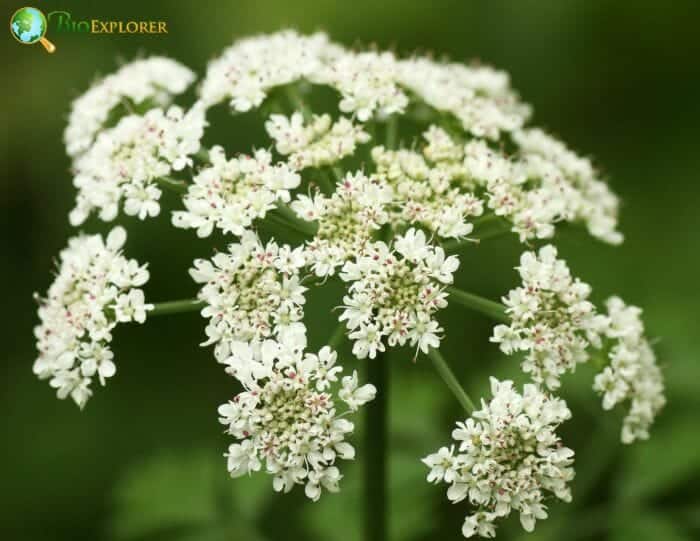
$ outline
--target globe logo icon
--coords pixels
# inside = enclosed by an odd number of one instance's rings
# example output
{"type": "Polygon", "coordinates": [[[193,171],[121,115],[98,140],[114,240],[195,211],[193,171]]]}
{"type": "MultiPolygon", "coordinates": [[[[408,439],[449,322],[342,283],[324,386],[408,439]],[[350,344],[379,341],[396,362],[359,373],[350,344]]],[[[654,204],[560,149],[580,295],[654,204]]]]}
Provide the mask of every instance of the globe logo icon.
{"type": "Polygon", "coordinates": [[[13,36],[22,44],[32,44],[40,42],[49,53],[53,53],[56,50],[54,44],[44,37],[47,31],[47,20],[43,13],[38,9],[31,7],[24,7],[17,10],[12,16],[10,20],[10,29],[13,36]]]}

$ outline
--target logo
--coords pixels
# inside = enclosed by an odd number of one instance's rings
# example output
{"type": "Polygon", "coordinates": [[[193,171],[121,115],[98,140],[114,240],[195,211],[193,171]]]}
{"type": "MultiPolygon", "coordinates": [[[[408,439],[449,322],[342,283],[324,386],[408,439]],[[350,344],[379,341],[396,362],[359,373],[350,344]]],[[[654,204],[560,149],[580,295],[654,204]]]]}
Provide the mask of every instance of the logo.
{"type": "Polygon", "coordinates": [[[49,21],[56,32],[61,33],[111,34],[168,34],[167,21],[157,20],[106,20],[94,18],[87,20],[77,20],[72,17],[71,13],[64,11],[53,11],[48,14],[49,21]]]}
{"type": "Polygon", "coordinates": [[[12,35],[19,43],[29,45],[39,42],[49,53],[53,53],[56,49],[55,45],[45,37],[48,27],[47,19],[41,11],[32,7],[23,7],[14,12],[10,20],[10,30],[12,35]]]}
{"type": "Polygon", "coordinates": [[[39,9],[32,7],[23,7],[14,12],[10,20],[10,32],[19,43],[28,45],[40,42],[48,53],[53,53],[56,49],[55,45],[45,37],[50,22],[53,31],[60,33],[91,34],[168,34],[167,21],[157,20],[106,20],[94,18],[82,20],[74,19],[68,11],[53,11],[48,13],[48,19],[39,9]]]}

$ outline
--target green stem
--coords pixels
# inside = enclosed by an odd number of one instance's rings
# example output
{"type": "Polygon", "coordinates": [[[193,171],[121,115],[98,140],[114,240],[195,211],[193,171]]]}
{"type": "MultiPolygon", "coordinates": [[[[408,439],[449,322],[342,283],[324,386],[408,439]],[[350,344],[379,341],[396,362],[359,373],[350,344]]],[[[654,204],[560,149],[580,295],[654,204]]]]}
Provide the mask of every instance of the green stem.
{"type": "Polygon", "coordinates": [[[205,306],[205,302],[195,299],[184,299],[186,300],[169,301],[154,304],[154,308],[148,313],[149,317],[160,315],[166,315],[189,312],[198,311],[205,306]]]}
{"type": "Polygon", "coordinates": [[[396,149],[398,128],[397,115],[392,115],[387,118],[386,123],[386,139],[385,144],[387,149],[396,149]]]}
{"type": "Polygon", "coordinates": [[[179,180],[168,177],[159,177],[155,179],[156,183],[163,187],[179,194],[184,194],[188,192],[187,184],[184,180],[179,180]]]}
{"type": "Polygon", "coordinates": [[[289,226],[306,236],[312,237],[316,234],[317,226],[311,222],[308,222],[299,218],[297,214],[289,207],[285,203],[279,202],[275,210],[280,218],[289,226]]]}
{"type": "Polygon", "coordinates": [[[286,87],[286,94],[288,99],[292,105],[292,107],[301,112],[304,118],[305,122],[311,121],[313,115],[311,111],[304,101],[300,95],[296,86],[293,84],[286,87]]]}
{"type": "Polygon", "coordinates": [[[388,492],[387,487],[388,476],[387,467],[387,451],[389,372],[388,359],[386,355],[379,353],[376,358],[368,361],[368,381],[376,387],[377,391],[376,398],[365,406],[365,445],[366,461],[364,485],[365,519],[365,541],[386,541],[387,535],[388,492]]]}
{"type": "Polygon", "coordinates": [[[340,182],[344,179],[344,174],[340,167],[336,165],[331,168],[336,180],[336,182],[340,182]]]}
{"type": "Polygon", "coordinates": [[[511,232],[511,223],[493,215],[489,215],[480,220],[475,220],[473,223],[476,228],[475,233],[468,238],[463,240],[455,239],[442,243],[442,247],[446,252],[451,253],[457,252],[464,247],[471,245],[473,246],[475,242],[497,237],[511,232]]]}
{"type": "Polygon", "coordinates": [[[331,170],[318,170],[316,174],[317,174],[317,182],[322,192],[326,195],[332,195],[334,191],[334,183],[330,176],[331,170]]]}
{"type": "Polygon", "coordinates": [[[335,350],[340,346],[344,338],[345,334],[345,324],[341,322],[336,327],[333,332],[333,333],[329,339],[328,345],[335,350]]]}
{"type": "Polygon", "coordinates": [[[474,404],[463,388],[445,360],[440,353],[438,349],[431,348],[428,354],[436,370],[447,386],[455,396],[460,404],[469,415],[473,412],[475,408],[474,404]]]}
{"type": "Polygon", "coordinates": [[[460,290],[452,286],[447,288],[450,299],[466,307],[477,311],[491,318],[501,322],[508,323],[510,320],[505,311],[505,306],[500,303],[479,296],[471,293],[460,290]]]}
{"type": "Polygon", "coordinates": [[[210,149],[203,147],[201,147],[193,156],[198,160],[205,163],[210,163],[210,160],[209,155],[210,149]]]}

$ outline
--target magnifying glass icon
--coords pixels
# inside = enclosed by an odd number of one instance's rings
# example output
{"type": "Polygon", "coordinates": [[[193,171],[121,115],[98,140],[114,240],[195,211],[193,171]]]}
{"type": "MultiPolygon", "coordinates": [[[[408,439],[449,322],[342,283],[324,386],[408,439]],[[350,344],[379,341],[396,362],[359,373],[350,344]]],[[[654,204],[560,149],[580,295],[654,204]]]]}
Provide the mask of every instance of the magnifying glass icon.
{"type": "Polygon", "coordinates": [[[39,42],[49,53],[53,53],[56,49],[55,45],[45,37],[48,26],[47,20],[44,14],[38,9],[31,7],[24,7],[17,10],[12,16],[10,20],[10,29],[11,33],[19,43],[29,45],[39,42]]]}

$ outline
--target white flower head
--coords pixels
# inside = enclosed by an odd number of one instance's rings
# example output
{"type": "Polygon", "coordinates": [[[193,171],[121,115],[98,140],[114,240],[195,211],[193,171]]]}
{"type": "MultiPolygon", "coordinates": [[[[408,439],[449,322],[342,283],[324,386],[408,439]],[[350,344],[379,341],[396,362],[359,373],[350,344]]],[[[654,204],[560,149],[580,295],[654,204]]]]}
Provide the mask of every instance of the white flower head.
{"type": "Polygon", "coordinates": [[[265,125],[267,132],[275,141],[276,149],[280,154],[288,155],[288,163],[293,169],[298,170],[310,167],[320,167],[330,165],[354,153],[357,145],[369,142],[369,135],[359,126],[354,125],[349,119],[342,117],[334,122],[328,114],[314,116],[309,123],[305,124],[302,113],[296,112],[290,117],[282,115],[272,115],[265,125]]]}
{"type": "Polygon", "coordinates": [[[304,262],[301,248],[291,249],[271,241],[264,246],[254,233],[244,232],[240,242],[229,245],[228,251],[216,254],[211,260],[197,259],[189,273],[197,283],[204,284],[197,297],[207,303],[201,314],[210,320],[205,331],[209,339],[202,345],[216,344],[215,353],[218,362],[226,362],[237,349],[240,342],[258,342],[269,338],[286,343],[292,341],[305,346],[305,328],[302,322],[305,288],[301,283],[299,271],[304,262]]]}
{"type": "Polygon", "coordinates": [[[596,170],[588,159],[579,156],[570,150],[561,142],[539,129],[517,130],[512,136],[520,149],[528,177],[539,180],[540,199],[549,200],[560,206],[558,213],[563,220],[583,222],[591,235],[605,242],[616,245],[623,241],[623,235],[617,230],[618,198],[603,181],[599,179],[596,170]]]}
{"type": "Polygon", "coordinates": [[[306,496],[315,501],[319,499],[323,490],[337,493],[342,476],[336,464],[337,459],[354,460],[355,450],[345,439],[354,429],[353,423],[346,418],[346,412],[339,413],[336,409],[338,401],[346,403],[351,411],[374,398],[375,388],[367,383],[358,389],[356,373],[352,378],[343,378],[340,392],[336,391],[341,367],[335,366],[336,354],[327,345],[317,354],[303,354],[301,350],[291,357],[282,355],[257,356],[252,362],[261,364],[255,376],[244,382],[245,390],[219,408],[220,422],[227,427],[227,432],[239,441],[230,445],[226,455],[231,476],[236,477],[263,469],[273,476],[273,490],[288,492],[297,484],[304,485],[306,496]]]}
{"type": "Polygon", "coordinates": [[[471,234],[473,225],[467,221],[469,217],[480,216],[483,212],[483,202],[469,190],[463,189],[466,172],[463,162],[463,152],[460,145],[456,144],[444,130],[432,125],[423,135],[428,143],[421,154],[411,150],[388,150],[381,146],[372,149],[372,158],[376,165],[378,176],[382,177],[392,189],[395,209],[392,215],[392,222],[396,225],[404,224],[421,225],[436,233],[439,237],[450,238],[461,238],[471,234]]]}
{"type": "Polygon", "coordinates": [[[649,436],[649,429],[656,416],[666,403],[662,371],[657,364],[654,352],[644,334],[644,328],[641,318],[641,311],[638,307],[626,305],[619,297],[612,297],[606,301],[609,321],[605,334],[608,343],[607,366],[595,378],[593,389],[602,395],[604,409],[608,410],[620,403],[627,403],[628,412],[623,422],[621,437],[623,443],[631,443],[637,440],[646,440],[649,436]]]}
{"type": "Polygon", "coordinates": [[[331,61],[324,62],[311,77],[313,82],[327,84],[335,88],[341,95],[340,110],[345,113],[354,113],[359,121],[364,122],[375,116],[383,118],[395,113],[402,113],[408,103],[408,98],[398,83],[398,64],[394,55],[389,52],[380,53],[371,51],[357,53],[345,49],[340,55],[330,57],[331,61]]]}
{"type": "Polygon", "coordinates": [[[109,117],[117,108],[122,107],[128,113],[130,109],[151,105],[147,108],[168,106],[173,96],[183,93],[195,79],[195,74],[190,69],[175,61],[165,57],[156,56],[133,61],[122,66],[118,71],[99,80],[73,102],[64,138],[68,155],[75,158],[90,148],[99,132],[105,129],[109,117]]]}
{"type": "Polygon", "coordinates": [[[222,147],[214,146],[209,153],[211,165],[201,170],[195,177],[183,199],[186,210],[173,212],[172,222],[176,227],[196,229],[198,237],[208,237],[216,227],[225,233],[232,233],[239,236],[249,229],[255,219],[264,218],[269,210],[273,209],[278,201],[286,202],[290,201],[290,191],[300,185],[300,176],[284,163],[273,164],[271,154],[265,150],[257,150],[253,156],[244,155],[227,160],[222,147]]]}
{"type": "Polygon", "coordinates": [[[462,125],[463,129],[474,136],[498,139],[501,133],[513,131],[521,127],[530,115],[530,107],[522,103],[510,87],[508,75],[485,66],[474,68],[455,63],[439,63],[427,58],[416,57],[411,59],[400,61],[398,70],[399,81],[432,108],[452,114],[462,125]]]}
{"type": "Polygon", "coordinates": [[[337,268],[360,253],[371,240],[373,236],[389,219],[389,206],[392,199],[391,190],[383,180],[375,176],[367,176],[360,171],[354,173],[348,172],[342,180],[338,182],[335,192],[330,197],[318,192],[312,196],[300,195],[291,203],[291,207],[302,220],[318,222],[318,230],[313,239],[307,243],[305,251],[307,262],[317,276],[322,277],[335,274],[337,268]]]}
{"type": "Polygon", "coordinates": [[[568,483],[574,478],[573,451],[563,446],[556,432],[559,425],[572,415],[563,400],[548,395],[532,384],[525,385],[522,395],[515,390],[511,381],[499,381],[491,377],[492,398],[464,422],[459,422],[452,434],[454,444],[422,459],[429,468],[428,482],[448,484],[447,498],[454,503],[467,500],[473,511],[466,516],[462,531],[464,536],[495,537],[495,520],[508,516],[512,511],[519,512],[521,525],[528,532],[533,531],[536,520],[547,518],[545,499],[550,495],[567,502],[572,499],[568,483]]]}
{"type": "Polygon", "coordinates": [[[559,388],[561,375],[574,370],[577,364],[588,359],[587,347],[591,344],[600,346],[600,333],[607,321],[605,317],[596,314],[594,305],[588,300],[591,290],[589,285],[573,278],[565,261],[557,258],[557,249],[548,244],[537,252],[526,252],[522,254],[518,268],[522,281],[522,285],[510,291],[507,297],[502,298],[511,321],[510,325],[500,325],[495,328],[491,341],[499,343],[502,351],[508,355],[520,350],[527,353],[521,367],[538,383],[543,383],[550,389],[559,388]]]}
{"type": "Polygon", "coordinates": [[[120,201],[124,200],[124,211],[141,219],[158,215],[160,211],[159,200],[161,192],[156,185],[156,179],[169,175],[173,171],[177,171],[192,163],[190,156],[198,151],[206,122],[203,107],[198,103],[186,112],[176,106],[171,106],[167,111],[152,109],[143,116],[133,115],[122,118],[116,126],[101,133],[89,150],[76,159],[74,166],[75,171],[74,184],[78,191],[75,208],[70,213],[71,225],[81,225],[93,211],[98,211],[100,220],[112,221],[119,212],[120,201]]]}
{"type": "Polygon", "coordinates": [[[39,324],[34,330],[39,354],[33,366],[34,373],[41,379],[47,379],[61,400],[69,396],[82,408],[92,393],[90,386],[93,378],[97,377],[102,385],[115,374],[116,368],[109,345],[112,339],[111,332],[118,323],[135,321],[143,324],[147,313],[154,305],[146,303],[140,287],[148,281],[149,275],[146,266],[125,258],[120,250],[126,239],[124,228],[116,227],[108,235],[106,241],[99,235],[73,237],[60,255],[57,274],[45,298],[39,298],[39,324]]]}
{"type": "Polygon", "coordinates": [[[303,78],[311,78],[328,56],[334,57],[340,48],[330,44],[326,35],[319,33],[308,36],[303,36],[294,31],[287,30],[273,34],[256,36],[237,41],[209,64],[200,92],[201,97],[208,106],[229,99],[232,108],[241,113],[260,106],[269,91],[275,87],[295,82],[303,78]]]}
{"type": "Polygon", "coordinates": [[[392,251],[384,242],[369,243],[355,260],[346,262],[340,274],[341,279],[351,283],[348,293],[344,298],[344,310],[339,319],[346,322],[350,339],[354,341],[353,352],[359,358],[374,358],[378,351],[384,351],[387,346],[410,344],[427,353],[430,347],[438,347],[442,330],[434,318],[435,312],[447,305],[445,286],[452,282],[452,274],[459,264],[455,256],[446,257],[442,248],[430,246],[422,230],[409,229],[404,235],[397,237],[392,251]]]}

